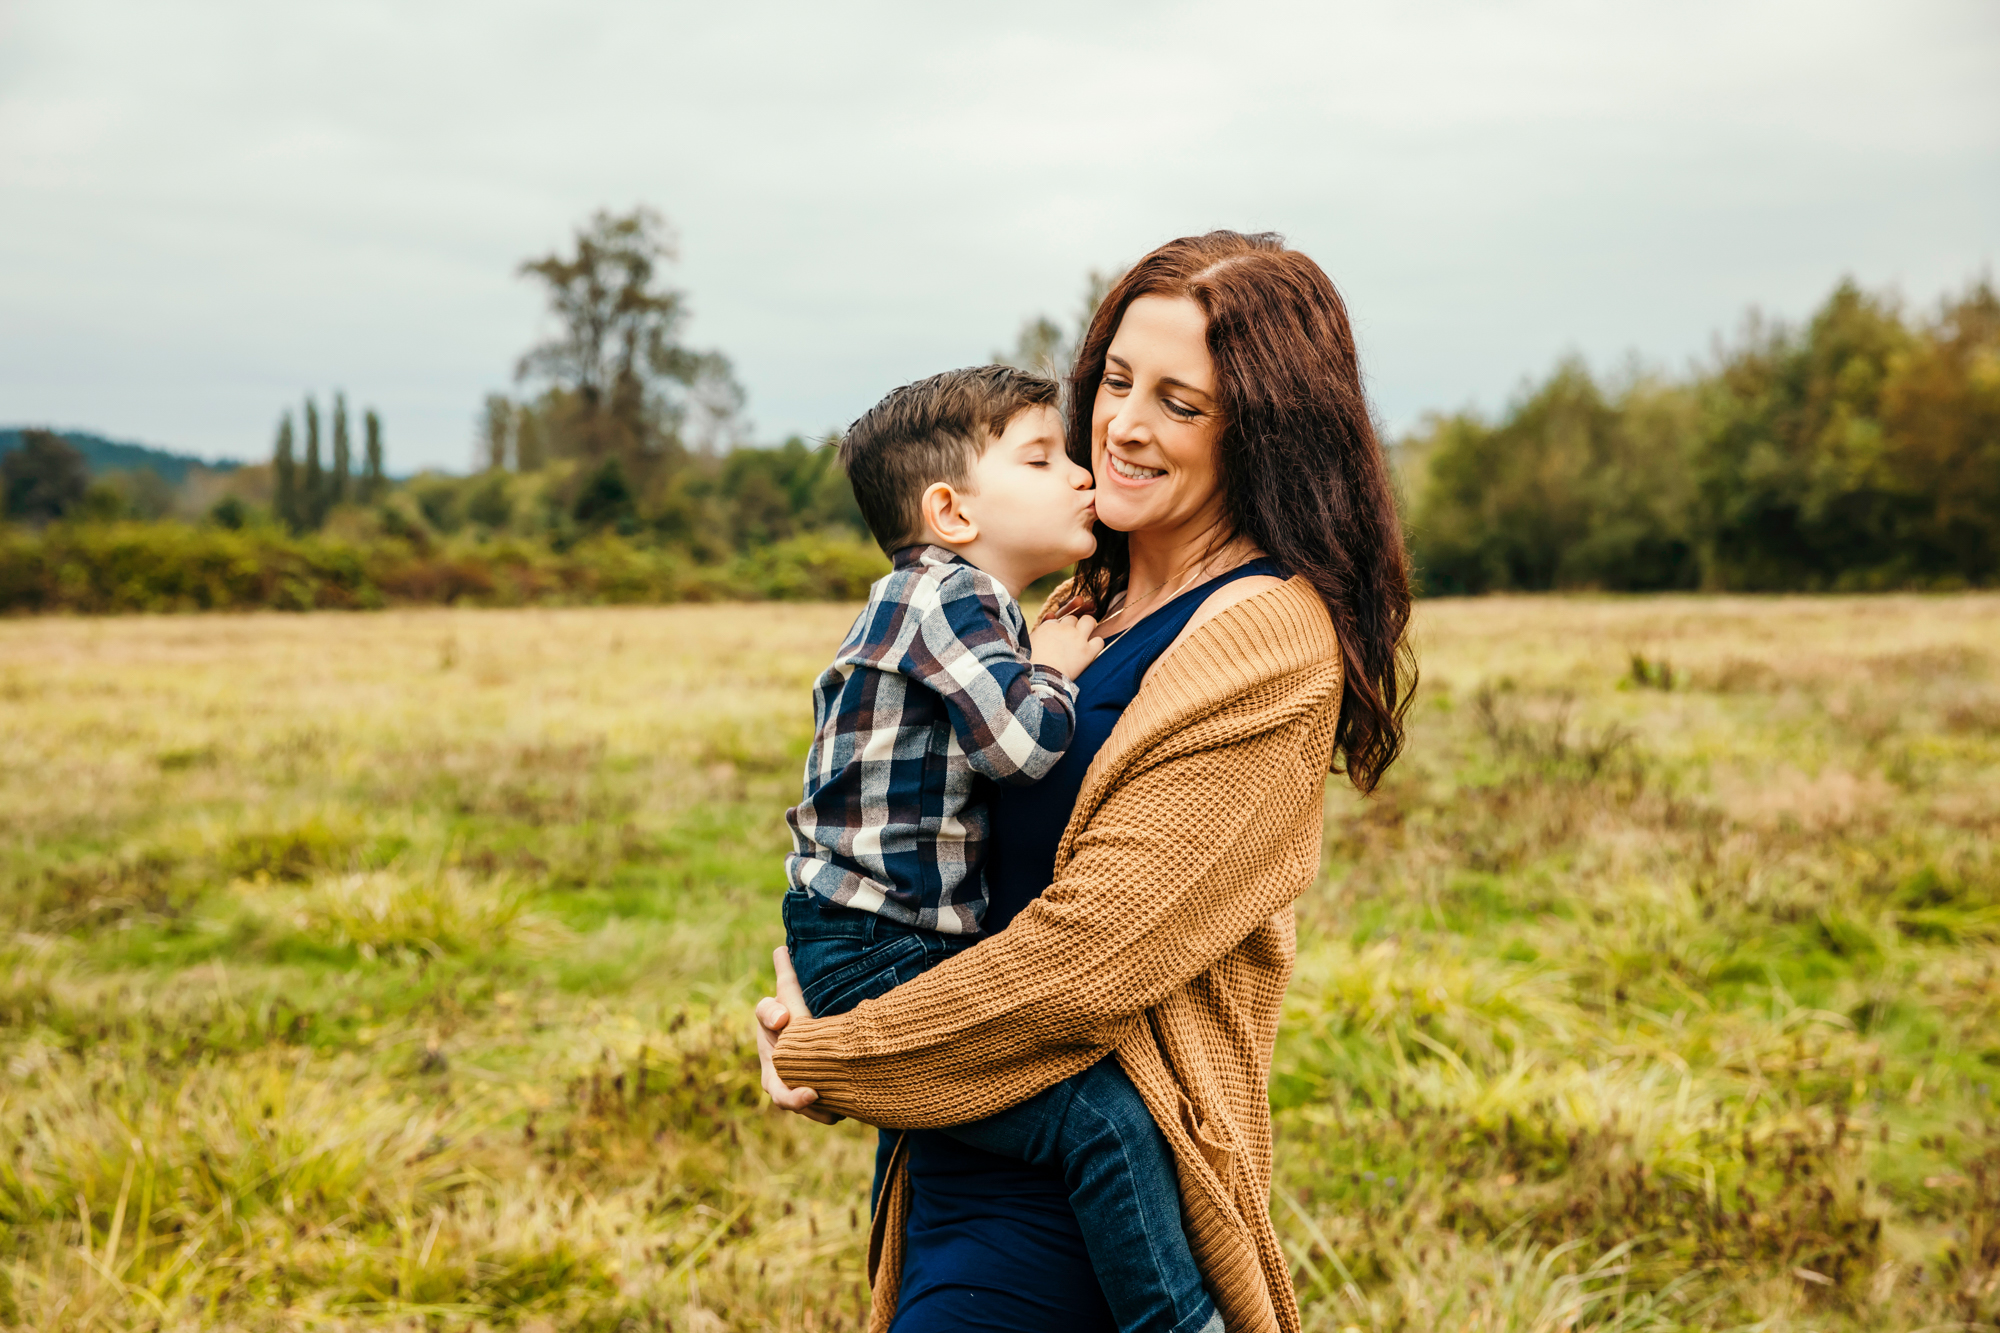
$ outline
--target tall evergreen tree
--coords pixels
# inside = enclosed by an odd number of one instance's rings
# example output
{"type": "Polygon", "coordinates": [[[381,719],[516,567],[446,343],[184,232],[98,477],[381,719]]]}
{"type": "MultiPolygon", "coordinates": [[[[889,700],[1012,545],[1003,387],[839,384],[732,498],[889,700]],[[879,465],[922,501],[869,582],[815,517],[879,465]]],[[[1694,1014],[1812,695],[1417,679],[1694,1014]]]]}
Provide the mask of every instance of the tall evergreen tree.
{"type": "Polygon", "coordinates": [[[304,411],[306,442],[305,462],[300,501],[301,518],[305,527],[315,529],[319,527],[325,515],[325,478],[321,462],[319,414],[316,401],[310,397],[305,400],[304,411]]]}
{"type": "Polygon", "coordinates": [[[371,502],[379,498],[385,485],[382,433],[380,417],[375,409],[369,408],[365,413],[365,459],[362,490],[364,499],[371,502]]]}
{"type": "Polygon", "coordinates": [[[283,414],[276,436],[273,461],[275,487],[274,509],[280,522],[296,532],[303,524],[297,487],[296,464],[294,454],[294,429],[291,415],[288,411],[283,414]]]}
{"type": "Polygon", "coordinates": [[[487,394],[479,424],[479,462],[486,471],[502,471],[508,466],[515,420],[515,408],[511,401],[503,394],[487,394]]]}
{"type": "Polygon", "coordinates": [[[332,471],[329,490],[329,506],[345,503],[348,498],[351,460],[347,409],[344,392],[337,391],[334,399],[332,419],[332,471]]]}

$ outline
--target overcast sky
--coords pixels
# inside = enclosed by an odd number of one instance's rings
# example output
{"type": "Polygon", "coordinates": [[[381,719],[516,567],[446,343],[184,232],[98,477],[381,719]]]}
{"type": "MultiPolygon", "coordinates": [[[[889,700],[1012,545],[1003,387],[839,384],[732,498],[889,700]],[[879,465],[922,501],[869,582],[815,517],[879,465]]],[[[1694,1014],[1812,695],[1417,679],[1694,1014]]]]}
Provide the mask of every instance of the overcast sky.
{"type": "Polygon", "coordinates": [[[1844,273],[1922,307],[1992,268],[2000,241],[2000,5],[1991,0],[1596,3],[782,4],[0,0],[0,424],[46,423],[218,456],[263,456],[285,405],[338,387],[384,413],[392,469],[468,465],[475,411],[540,331],[540,302],[516,265],[560,245],[593,208],[653,204],[679,231],[693,342],[733,358],[759,440],[843,424],[897,382],[985,358],[1035,312],[1071,315],[1088,269],[1123,264],[1172,236],[1219,226],[1278,230],[1320,262],[1349,300],[1377,410],[1394,428],[1466,404],[1492,410],[1569,349],[1608,367],[1630,352],[1678,370],[1754,306],[1805,316],[1844,273]]]}

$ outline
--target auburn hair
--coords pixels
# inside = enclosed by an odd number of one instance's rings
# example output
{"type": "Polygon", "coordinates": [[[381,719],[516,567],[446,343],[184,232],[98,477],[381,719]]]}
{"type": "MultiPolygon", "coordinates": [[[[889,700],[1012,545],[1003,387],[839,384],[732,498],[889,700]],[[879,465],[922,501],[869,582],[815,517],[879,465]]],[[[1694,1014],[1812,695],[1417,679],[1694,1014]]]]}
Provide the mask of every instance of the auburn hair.
{"type": "MultiPolygon", "coordinates": [[[[1343,300],[1321,267],[1275,235],[1217,231],[1168,242],[1140,260],[1105,294],[1080,344],[1070,379],[1069,455],[1085,468],[1091,465],[1094,411],[1110,344],[1130,303],[1146,295],[1192,300],[1207,316],[1207,345],[1215,367],[1220,425],[1218,471],[1227,511],[1216,546],[1242,537],[1312,584],[1326,606],[1344,658],[1336,763],[1359,791],[1372,791],[1399,754],[1417,668],[1406,638],[1412,607],[1408,560],[1385,454],[1376,436],[1360,377],[1355,342],[1343,300]]],[[[1076,591],[1102,609],[1128,585],[1130,564],[1126,535],[1097,523],[1097,551],[1078,565],[1076,591]]]]}

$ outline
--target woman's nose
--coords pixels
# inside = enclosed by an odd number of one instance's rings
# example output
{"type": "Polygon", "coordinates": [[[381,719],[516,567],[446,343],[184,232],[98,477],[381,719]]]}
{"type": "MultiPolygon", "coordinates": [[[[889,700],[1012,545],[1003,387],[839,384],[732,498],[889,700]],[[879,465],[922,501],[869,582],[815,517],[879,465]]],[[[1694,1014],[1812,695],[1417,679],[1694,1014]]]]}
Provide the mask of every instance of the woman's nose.
{"type": "Polygon", "coordinates": [[[1126,445],[1136,441],[1143,444],[1143,420],[1129,401],[1122,405],[1106,424],[1106,444],[1126,445]]]}

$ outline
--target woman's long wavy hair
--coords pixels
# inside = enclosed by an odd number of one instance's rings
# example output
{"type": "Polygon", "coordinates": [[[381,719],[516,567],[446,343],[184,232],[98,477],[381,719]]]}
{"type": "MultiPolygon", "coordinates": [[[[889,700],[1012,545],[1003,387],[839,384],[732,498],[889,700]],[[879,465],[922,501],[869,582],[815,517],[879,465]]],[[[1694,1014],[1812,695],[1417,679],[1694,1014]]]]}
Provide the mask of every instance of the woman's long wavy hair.
{"type": "MultiPolygon", "coordinates": [[[[1186,297],[1207,315],[1207,343],[1217,373],[1220,415],[1219,474],[1226,501],[1226,530],[1216,535],[1216,546],[1244,537],[1313,585],[1327,607],[1345,661],[1336,761],[1359,791],[1372,791],[1403,746],[1403,722],[1417,673],[1405,636],[1411,613],[1408,561],[1385,456],[1372,426],[1345,304],[1321,267],[1274,235],[1218,231],[1168,242],[1139,261],[1106,293],[1079,348],[1070,381],[1069,455],[1085,468],[1091,465],[1093,413],[1110,343],[1129,304],[1142,296],[1186,297]]],[[[1078,566],[1076,590],[1101,608],[1127,585],[1130,561],[1126,536],[1099,523],[1097,552],[1078,566]]]]}

